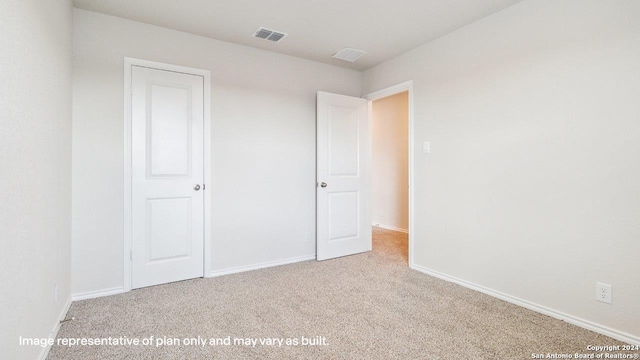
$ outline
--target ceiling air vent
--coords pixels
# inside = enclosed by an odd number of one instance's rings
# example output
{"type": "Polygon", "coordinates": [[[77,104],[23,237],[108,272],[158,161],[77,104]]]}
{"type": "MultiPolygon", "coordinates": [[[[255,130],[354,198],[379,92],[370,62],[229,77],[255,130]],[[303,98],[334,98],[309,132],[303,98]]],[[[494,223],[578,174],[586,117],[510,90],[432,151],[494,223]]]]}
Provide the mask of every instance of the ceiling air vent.
{"type": "Polygon", "coordinates": [[[276,31],[261,27],[253,34],[253,38],[254,37],[274,42],[280,42],[283,38],[287,36],[288,34],[276,31]]]}
{"type": "Polygon", "coordinates": [[[359,50],[351,48],[345,48],[332,55],[332,57],[342,60],[352,62],[354,62],[362,56],[366,54],[366,52],[359,50]]]}

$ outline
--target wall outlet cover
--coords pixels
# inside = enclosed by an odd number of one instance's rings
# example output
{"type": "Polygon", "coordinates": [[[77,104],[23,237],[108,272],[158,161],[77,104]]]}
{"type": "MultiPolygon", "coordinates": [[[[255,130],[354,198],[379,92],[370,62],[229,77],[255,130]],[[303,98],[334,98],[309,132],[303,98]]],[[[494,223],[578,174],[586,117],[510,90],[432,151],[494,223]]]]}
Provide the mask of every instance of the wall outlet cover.
{"type": "Polygon", "coordinates": [[[612,304],[612,286],[608,284],[597,282],[596,285],[596,300],[610,304],[612,304]]]}

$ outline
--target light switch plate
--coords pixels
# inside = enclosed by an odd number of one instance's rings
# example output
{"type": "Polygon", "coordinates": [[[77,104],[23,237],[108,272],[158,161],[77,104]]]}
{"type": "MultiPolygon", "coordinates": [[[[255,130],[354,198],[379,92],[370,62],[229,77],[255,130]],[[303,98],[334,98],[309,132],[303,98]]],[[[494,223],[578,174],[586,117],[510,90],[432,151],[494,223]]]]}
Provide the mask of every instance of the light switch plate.
{"type": "Polygon", "coordinates": [[[425,141],[424,140],[422,149],[423,153],[428,154],[430,153],[430,143],[429,141],[425,141]]]}

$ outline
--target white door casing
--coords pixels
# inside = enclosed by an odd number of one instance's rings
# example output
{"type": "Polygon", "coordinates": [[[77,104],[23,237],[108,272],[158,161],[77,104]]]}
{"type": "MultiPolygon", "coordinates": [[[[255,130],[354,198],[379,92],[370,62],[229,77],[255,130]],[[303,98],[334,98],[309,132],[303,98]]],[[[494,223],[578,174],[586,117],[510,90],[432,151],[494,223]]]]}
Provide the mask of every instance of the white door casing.
{"type": "Polygon", "coordinates": [[[131,258],[132,262],[131,273],[132,288],[137,288],[204,276],[204,268],[204,78],[201,76],[137,66],[131,66],[131,208],[131,258]]]}
{"type": "Polygon", "coordinates": [[[323,92],[318,92],[317,97],[317,261],[369,251],[372,245],[371,212],[369,208],[370,186],[370,133],[369,104],[367,100],[359,98],[323,92]]]}

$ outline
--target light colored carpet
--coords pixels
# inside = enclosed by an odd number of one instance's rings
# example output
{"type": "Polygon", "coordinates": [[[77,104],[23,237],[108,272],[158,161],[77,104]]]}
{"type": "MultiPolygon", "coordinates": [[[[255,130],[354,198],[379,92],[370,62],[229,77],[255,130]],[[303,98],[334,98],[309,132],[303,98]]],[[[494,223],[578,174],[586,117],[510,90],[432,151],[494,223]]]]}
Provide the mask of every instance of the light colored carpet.
{"type": "Polygon", "coordinates": [[[75,316],[76,320],[63,324],[58,338],[100,338],[125,336],[142,339],[150,336],[184,338],[292,338],[324,336],[327,344],[323,346],[189,346],[96,346],[73,347],[53,346],[48,359],[236,359],[253,358],[276,359],[530,359],[532,353],[565,353],[586,352],[587,345],[614,345],[620,342],[456,285],[410,270],[407,266],[407,242],[405,234],[374,228],[374,251],[367,253],[321,262],[312,261],[208,279],[197,279],[137,290],[123,294],[73,303],[68,316],[75,316]]]}

